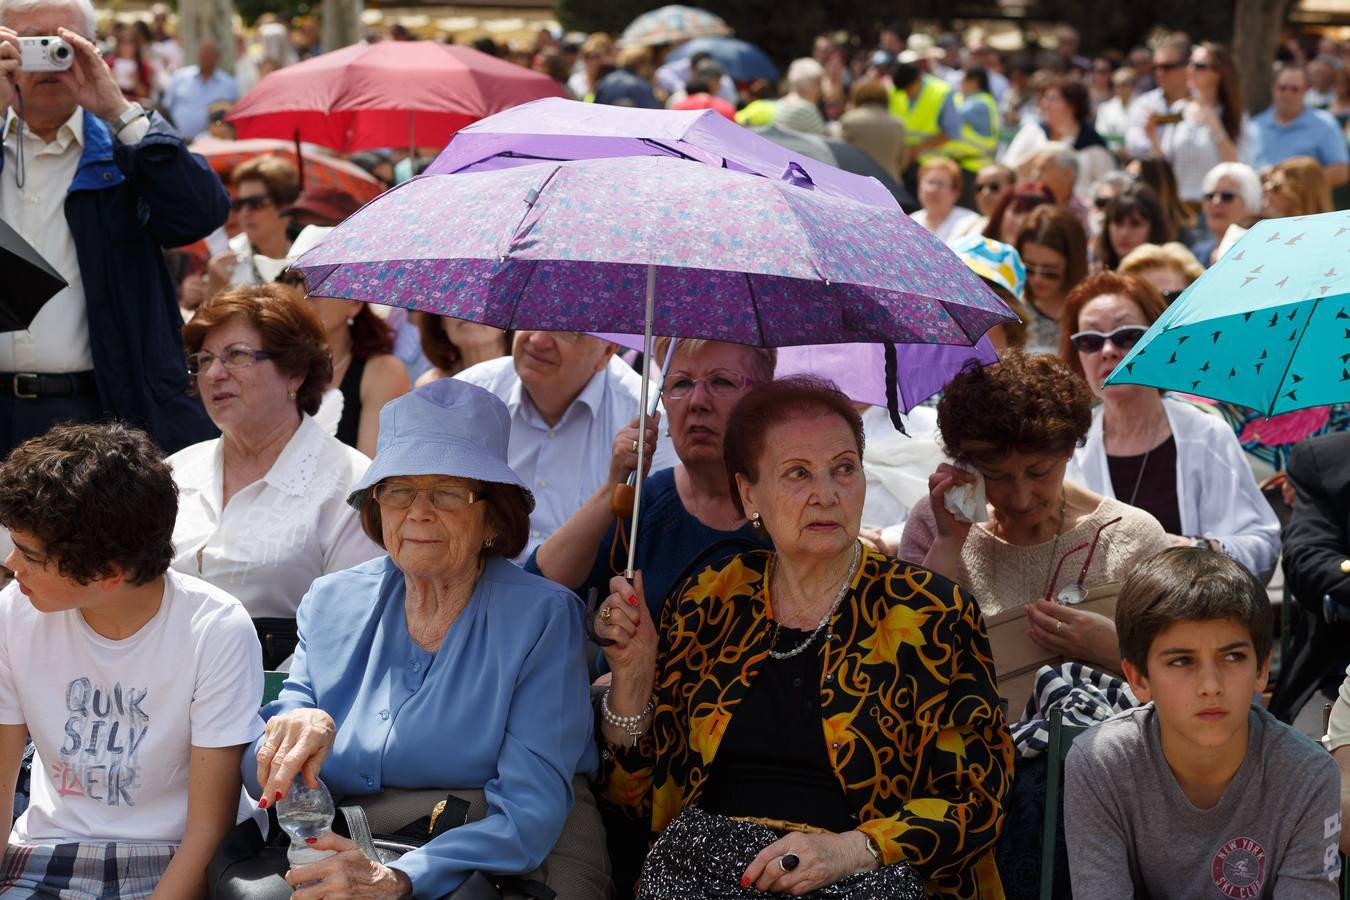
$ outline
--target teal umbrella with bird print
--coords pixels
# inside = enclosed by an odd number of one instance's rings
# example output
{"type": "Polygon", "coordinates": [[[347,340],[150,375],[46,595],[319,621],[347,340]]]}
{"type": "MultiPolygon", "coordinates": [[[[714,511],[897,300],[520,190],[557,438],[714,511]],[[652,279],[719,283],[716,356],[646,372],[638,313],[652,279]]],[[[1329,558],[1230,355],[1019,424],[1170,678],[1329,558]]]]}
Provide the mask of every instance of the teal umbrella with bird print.
{"type": "Polygon", "coordinates": [[[1350,400],[1350,211],[1259,221],[1229,252],[1178,297],[1106,379],[1106,384],[1133,383],[1174,390],[1248,406],[1269,417],[1293,410],[1350,400]]]}

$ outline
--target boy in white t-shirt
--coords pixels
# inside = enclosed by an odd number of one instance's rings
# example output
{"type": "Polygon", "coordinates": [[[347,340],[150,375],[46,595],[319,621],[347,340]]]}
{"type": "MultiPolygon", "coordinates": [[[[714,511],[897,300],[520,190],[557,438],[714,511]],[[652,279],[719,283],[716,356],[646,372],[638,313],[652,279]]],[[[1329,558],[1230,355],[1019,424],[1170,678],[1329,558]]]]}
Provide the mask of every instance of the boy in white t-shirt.
{"type": "Polygon", "coordinates": [[[0,893],[7,897],[186,897],[204,894],[207,864],[221,840],[253,807],[241,789],[242,749],[263,731],[258,712],[262,691],[261,651],[250,619],[239,601],[200,580],[168,571],[178,499],[171,471],[145,433],[121,424],[59,426],[17,447],[0,468],[0,523],[11,530],[15,549],[5,561],[16,581],[0,593],[0,808],[10,808],[26,737],[35,744],[30,807],[13,825],[0,874],[0,893]]]}

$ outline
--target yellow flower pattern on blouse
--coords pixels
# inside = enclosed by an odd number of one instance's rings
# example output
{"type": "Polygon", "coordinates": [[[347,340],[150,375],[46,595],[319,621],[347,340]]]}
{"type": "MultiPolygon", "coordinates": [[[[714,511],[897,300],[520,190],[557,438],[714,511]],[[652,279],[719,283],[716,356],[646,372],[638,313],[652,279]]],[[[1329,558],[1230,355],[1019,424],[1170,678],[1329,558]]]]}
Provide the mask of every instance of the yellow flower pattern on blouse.
{"type": "Polygon", "coordinates": [[[724,708],[718,707],[703,715],[697,715],[691,718],[690,737],[692,749],[700,755],[705,766],[711,762],[730,722],[730,715],[724,708]]]}
{"type": "MultiPolygon", "coordinates": [[[[958,587],[928,570],[866,550],[848,595],[812,650],[823,659],[820,692],[821,733],[844,795],[863,830],[876,841],[886,863],[905,861],[925,880],[930,897],[1000,899],[1003,895],[991,853],[1003,820],[1002,802],[1011,785],[1013,748],[999,704],[986,632],[976,605],[958,587]]],[[[764,581],[771,553],[753,550],[708,568],[672,593],[660,620],[654,720],[635,748],[612,748],[601,767],[601,799],[633,822],[648,828],[653,839],[685,805],[697,805],[727,726],[766,659],[773,629],[764,581]],[[639,794],[634,784],[644,777],[647,789],[639,794]]]]}
{"type": "Polygon", "coordinates": [[[861,661],[865,664],[895,663],[902,643],[922,648],[925,642],[923,630],[927,615],[902,606],[895,606],[888,611],[871,636],[860,641],[860,645],[871,652],[861,661]]]}

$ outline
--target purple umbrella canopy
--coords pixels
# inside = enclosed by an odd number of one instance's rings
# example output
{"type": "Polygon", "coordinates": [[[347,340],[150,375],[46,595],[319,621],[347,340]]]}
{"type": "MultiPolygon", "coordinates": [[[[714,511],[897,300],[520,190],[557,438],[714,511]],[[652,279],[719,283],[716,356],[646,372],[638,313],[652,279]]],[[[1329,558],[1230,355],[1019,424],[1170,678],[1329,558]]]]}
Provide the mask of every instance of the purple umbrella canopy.
{"type": "Polygon", "coordinates": [[[763,346],[858,342],[972,345],[991,327],[1016,317],[947,247],[895,207],[887,209],[823,192],[802,169],[791,165],[784,179],[755,177],[673,157],[636,156],[537,164],[493,171],[421,177],[389,191],[338,226],[326,240],[296,261],[314,294],[418,309],[511,329],[670,334],[763,346]],[[648,330],[643,315],[649,265],[656,269],[654,319],[648,330]]]}
{"type": "MultiPolygon", "coordinates": [[[[775,378],[804,374],[827,378],[853,401],[881,407],[889,407],[886,345],[871,342],[780,347],[777,352],[775,378]]],[[[930,344],[896,344],[896,369],[889,379],[896,387],[897,411],[906,413],[944,389],[951,379],[969,363],[988,365],[998,361],[997,350],[986,335],[973,346],[930,344]]],[[[645,336],[602,332],[592,336],[641,352],[645,336]]]]}
{"type": "Polygon", "coordinates": [[[688,159],[716,167],[778,179],[793,162],[806,172],[819,192],[894,209],[897,204],[891,192],[876,180],[846,172],[799,153],[795,153],[740,126],[712,110],[677,111],[640,109],[549,98],[522,104],[461,129],[427,170],[425,174],[451,174],[494,170],[541,162],[627,156],[666,156],[688,159]]]}

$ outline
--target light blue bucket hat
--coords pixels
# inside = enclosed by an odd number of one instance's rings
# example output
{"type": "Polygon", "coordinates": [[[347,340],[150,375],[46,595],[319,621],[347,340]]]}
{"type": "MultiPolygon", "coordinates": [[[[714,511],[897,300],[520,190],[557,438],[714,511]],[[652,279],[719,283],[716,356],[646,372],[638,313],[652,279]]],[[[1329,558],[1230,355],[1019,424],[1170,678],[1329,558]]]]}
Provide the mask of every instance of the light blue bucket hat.
{"type": "Polygon", "coordinates": [[[513,485],[521,489],[529,511],[534,511],[534,495],[506,462],[510,430],[510,415],[504,403],[487,390],[454,378],[442,378],[387,403],[381,410],[377,448],[373,461],[347,498],[348,504],[360,510],[366,491],[383,479],[397,476],[442,475],[484,482],[513,485]]]}

